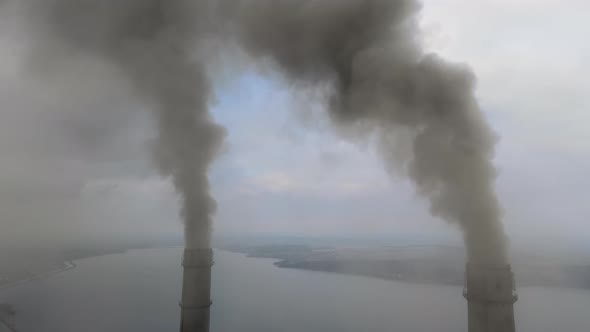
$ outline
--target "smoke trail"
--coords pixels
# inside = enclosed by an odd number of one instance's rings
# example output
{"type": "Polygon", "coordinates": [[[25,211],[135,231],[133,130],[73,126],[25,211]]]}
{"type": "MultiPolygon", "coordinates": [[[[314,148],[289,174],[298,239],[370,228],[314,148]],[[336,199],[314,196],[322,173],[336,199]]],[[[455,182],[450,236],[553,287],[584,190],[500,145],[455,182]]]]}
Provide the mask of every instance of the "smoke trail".
{"type": "Polygon", "coordinates": [[[138,93],[154,111],[159,131],[154,154],[161,173],[165,176],[171,176],[175,186],[182,198],[182,212],[185,223],[186,244],[188,248],[206,248],[210,246],[210,221],[216,205],[210,195],[207,171],[223,135],[222,129],[213,123],[207,108],[210,86],[201,64],[193,61],[191,53],[198,42],[201,34],[207,33],[208,19],[206,15],[208,3],[204,1],[176,0],[27,0],[22,2],[29,21],[33,24],[38,46],[36,61],[42,61],[46,50],[66,48],[69,54],[82,54],[100,58],[118,67],[131,82],[138,93]]]}
{"type": "Polygon", "coordinates": [[[402,168],[413,181],[420,193],[429,199],[432,214],[458,224],[463,230],[470,262],[502,264],[506,262],[505,236],[500,219],[500,208],[493,189],[495,170],[491,162],[494,153],[495,135],[487,125],[474,96],[475,77],[466,67],[449,63],[435,55],[425,53],[421,48],[416,27],[420,6],[413,0],[257,0],[241,2],[233,8],[235,16],[232,33],[236,35],[239,42],[252,56],[270,60],[296,85],[330,84],[332,89],[328,97],[330,117],[341,133],[353,138],[372,136],[377,138],[380,150],[389,169],[402,168]],[[401,146],[403,142],[410,142],[409,148],[401,146]]]}

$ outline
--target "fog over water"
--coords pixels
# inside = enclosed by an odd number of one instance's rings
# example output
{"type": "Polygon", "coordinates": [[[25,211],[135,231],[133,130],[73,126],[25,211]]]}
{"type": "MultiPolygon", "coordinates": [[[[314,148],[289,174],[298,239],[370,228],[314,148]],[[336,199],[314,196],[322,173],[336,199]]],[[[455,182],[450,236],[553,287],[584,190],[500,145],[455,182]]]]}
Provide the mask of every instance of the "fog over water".
{"type": "MultiPolygon", "coordinates": [[[[248,258],[240,254],[217,251],[213,287],[212,331],[308,331],[312,332],[349,331],[434,331],[447,332],[466,331],[466,304],[461,295],[461,287],[434,285],[421,285],[309,271],[282,269],[273,266],[270,259],[248,258]]],[[[173,331],[178,330],[180,286],[180,267],[181,249],[151,249],[91,258],[77,262],[76,269],[19,287],[0,291],[0,302],[11,302],[18,312],[16,321],[22,332],[53,331],[123,332],[136,331],[173,331]]],[[[590,292],[585,290],[529,288],[520,288],[520,299],[516,305],[517,330],[536,332],[577,332],[586,330],[590,323],[587,310],[590,306],[590,292]]]]}

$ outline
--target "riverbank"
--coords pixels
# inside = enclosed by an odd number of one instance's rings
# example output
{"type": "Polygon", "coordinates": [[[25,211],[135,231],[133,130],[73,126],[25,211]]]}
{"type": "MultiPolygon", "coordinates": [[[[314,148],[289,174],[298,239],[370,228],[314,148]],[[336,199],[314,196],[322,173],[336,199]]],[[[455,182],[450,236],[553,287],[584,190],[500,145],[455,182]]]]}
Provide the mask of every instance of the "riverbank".
{"type": "Polygon", "coordinates": [[[59,249],[44,249],[40,248],[34,249],[5,248],[0,251],[0,290],[7,288],[14,287],[30,281],[66,271],[75,267],[75,261],[93,257],[116,254],[123,254],[129,250],[138,249],[161,248],[172,246],[168,244],[160,245],[150,243],[141,243],[137,244],[100,246],[79,247],[59,249]]]}
{"type": "Polygon", "coordinates": [[[41,279],[46,278],[59,273],[62,273],[77,267],[76,263],[73,261],[67,261],[63,263],[63,267],[53,270],[37,274],[21,279],[4,284],[0,285],[0,291],[10,288],[16,287],[24,284],[30,282],[41,279]]]}
{"type": "MultiPolygon", "coordinates": [[[[7,289],[16,287],[61,273],[74,269],[77,267],[76,263],[73,261],[67,261],[63,262],[63,266],[57,269],[45,272],[40,273],[29,277],[14,281],[6,284],[0,285],[0,292],[7,289]]],[[[8,304],[0,304],[0,332],[4,332],[5,329],[8,332],[19,332],[14,321],[16,313],[12,307],[8,304]],[[1,330],[3,326],[4,330],[1,330]]]]}

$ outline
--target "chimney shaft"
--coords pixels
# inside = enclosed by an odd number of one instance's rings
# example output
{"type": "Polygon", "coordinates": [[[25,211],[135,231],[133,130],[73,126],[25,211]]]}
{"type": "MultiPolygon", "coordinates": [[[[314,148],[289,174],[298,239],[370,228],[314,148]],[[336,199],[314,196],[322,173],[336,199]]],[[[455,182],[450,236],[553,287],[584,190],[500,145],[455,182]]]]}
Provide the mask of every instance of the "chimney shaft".
{"type": "Polygon", "coordinates": [[[515,332],[515,325],[513,305],[517,300],[517,296],[515,290],[513,274],[510,265],[495,267],[481,265],[467,264],[466,269],[464,295],[468,302],[468,332],[515,332]]]}
{"type": "Polygon", "coordinates": [[[211,281],[211,268],[213,264],[213,254],[211,249],[185,249],[183,257],[183,278],[182,299],[180,304],[181,310],[181,317],[180,332],[208,332],[211,301],[210,293],[211,281]]]}

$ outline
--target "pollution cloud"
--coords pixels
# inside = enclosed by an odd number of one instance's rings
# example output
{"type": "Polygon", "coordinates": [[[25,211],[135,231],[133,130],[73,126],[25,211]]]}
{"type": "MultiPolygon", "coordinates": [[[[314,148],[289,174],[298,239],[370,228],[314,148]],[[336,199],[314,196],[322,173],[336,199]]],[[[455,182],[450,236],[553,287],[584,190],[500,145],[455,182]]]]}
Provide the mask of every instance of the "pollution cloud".
{"type": "Polygon", "coordinates": [[[126,0],[25,0],[20,2],[30,24],[38,49],[32,60],[32,67],[44,68],[44,54],[58,50],[68,56],[91,55],[115,66],[132,85],[135,93],[154,111],[159,135],[154,148],[155,159],[163,175],[172,177],[176,189],[182,196],[188,247],[209,246],[209,227],[215,206],[210,194],[207,173],[223,135],[223,130],[213,123],[207,110],[210,88],[202,59],[197,56],[204,40],[211,34],[237,42],[252,58],[279,71],[296,87],[315,87],[326,92],[325,101],[333,124],[343,136],[354,140],[375,139],[388,169],[404,171],[413,181],[421,194],[429,200],[433,214],[462,227],[470,261],[501,264],[506,262],[506,246],[499,205],[493,190],[495,171],[492,161],[496,136],[487,124],[474,96],[475,77],[467,67],[450,63],[433,54],[426,54],[421,47],[417,23],[420,7],[415,0],[258,0],[254,1],[126,0]]]}
{"type": "Polygon", "coordinates": [[[332,122],[343,135],[352,139],[375,137],[388,169],[403,169],[416,185],[420,194],[430,199],[431,213],[459,226],[463,230],[470,260],[474,262],[501,264],[506,262],[506,246],[499,204],[494,192],[493,183],[496,174],[492,161],[496,136],[487,124],[474,96],[475,76],[466,66],[449,63],[435,54],[426,54],[420,45],[417,24],[420,5],[414,0],[326,0],[288,1],[259,0],[242,2],[234,8],[231,32],[247,52],[279,69],[296,86],[324,86],[328,84],[330,88],[326,98],[332,122]]]}

